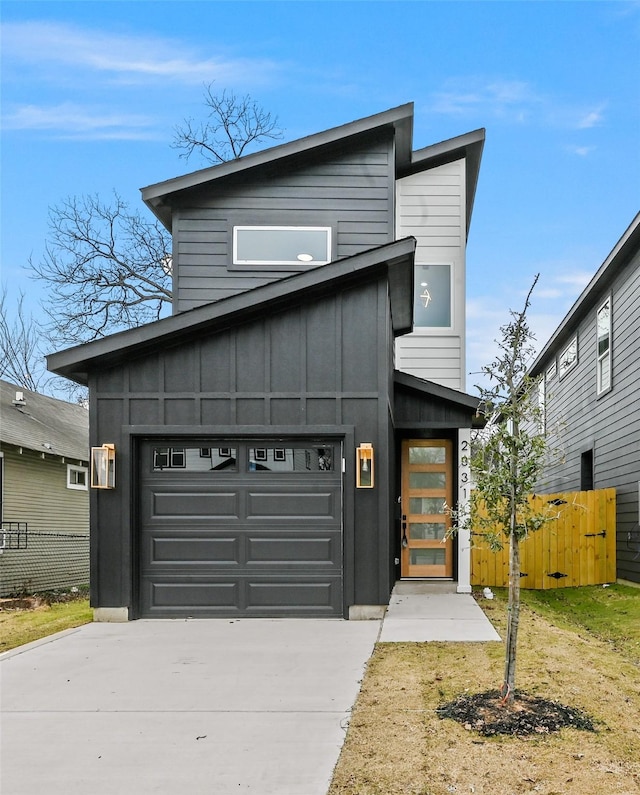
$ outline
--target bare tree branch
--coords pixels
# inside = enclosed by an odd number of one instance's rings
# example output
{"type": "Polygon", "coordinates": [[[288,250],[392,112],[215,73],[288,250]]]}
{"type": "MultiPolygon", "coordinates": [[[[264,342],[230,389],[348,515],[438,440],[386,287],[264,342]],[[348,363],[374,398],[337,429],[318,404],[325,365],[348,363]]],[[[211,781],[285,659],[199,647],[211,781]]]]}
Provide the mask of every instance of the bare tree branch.
{"type": "Polygon", "coordinates": [[[0,376],[16,385],[34,391],[40,391],[49,379],[40,345],[42,337],[42,330],[31,315],[27,315],[24,305],[24,294],[20,292],[15,312],[10,311],[7,289],[4,285],[0,292],[0,376]]]}
{"type": "Polygon", "coordinates": [[[203,121],[186,120],[176,128],[172,147],[182,151],[180,157],[188,160],[195,151],[207,161],[214,164],[240,158],[252,144],[259,143],[266,139],[277,140],[283,138],[283,131],[278,125],[278,118],[262,108],[248,95],[241,97],[230,91],[225,90],[220,94],[213,93],[213,83],[204,86],[204,103],[209,110],[207,118],[203,121]]]}
{"type": "Polygon", "coordinates": [[[89,341],[113,332],[158,319],[165,305],[171,302],[171,287],[167,264],[170,260],[171,241],[167,232],[159,223],[143,220],[139,213],[130,211],[127,204],[116,193],[110,206],[95,196],[69,198],[49,211],[49,239],[41,262],[30,261],[30,267],[35,277],[43,281],[48,288],[48,298],[44,308],[49,320],[48,331],[53,339],[63,344],[89,341]]]}

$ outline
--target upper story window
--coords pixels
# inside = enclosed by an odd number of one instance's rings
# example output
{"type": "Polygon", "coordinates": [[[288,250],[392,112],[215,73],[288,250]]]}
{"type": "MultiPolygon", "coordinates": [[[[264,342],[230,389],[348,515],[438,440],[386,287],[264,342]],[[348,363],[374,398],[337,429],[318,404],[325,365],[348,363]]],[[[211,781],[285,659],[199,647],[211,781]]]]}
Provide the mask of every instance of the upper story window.
{"type": "Polygon", "coordinates": [[[83,466],[67,465],[67,488],[77,490],[81,490],[88,491],[88,468],[83,466]]]}
{"type": "Polygon", "coordinates": [[[575,335],[560,354],[558,362],[558,369],[560,378],[564,377],[570,370],[577,365],[578,359],[578,346],[577,335],[575,335]]]}
{"type": "Polygon", "coordinates": [[[417,264],[415,268],[414,327],[433,328],[450,328],[452,324],[452,305],[451,264],[417,264]]]}
{"type": "Polygon", "coordinates": [[[607,391],[611,388],[611,295],[601,305],[596,312],[597,340],[597,393],[601,394],[607,391]]]}
{"type": "Polygon", "coordinates": [[[555,360],[551,364],[546,371],[545,378],[547,382],[551,381],[556,376],[557,372],[557,364],[555,360]]]}
{"type": "Polygon", "coordinates": [[[331,261],[331,227],[250,226],[235,226],[233,232],[233,263],[239,265],[296,265],[300,266],[325,264],[331,261]]]}

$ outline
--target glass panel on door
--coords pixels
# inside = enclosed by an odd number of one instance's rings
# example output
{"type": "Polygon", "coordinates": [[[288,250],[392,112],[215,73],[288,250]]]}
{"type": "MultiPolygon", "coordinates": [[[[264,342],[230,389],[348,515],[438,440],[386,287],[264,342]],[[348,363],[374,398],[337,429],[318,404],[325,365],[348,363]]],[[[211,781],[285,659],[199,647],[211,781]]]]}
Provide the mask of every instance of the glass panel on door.
{"type": "Polygon", "coordinates": [[[401,523],[402,541],[401,577],[451,577],[453,572],[453,544],[448,534],[452,520],[445,507],[452,504],[452,443],[448,440],[404,440],[402,446],[402,519],[401,523]]]}

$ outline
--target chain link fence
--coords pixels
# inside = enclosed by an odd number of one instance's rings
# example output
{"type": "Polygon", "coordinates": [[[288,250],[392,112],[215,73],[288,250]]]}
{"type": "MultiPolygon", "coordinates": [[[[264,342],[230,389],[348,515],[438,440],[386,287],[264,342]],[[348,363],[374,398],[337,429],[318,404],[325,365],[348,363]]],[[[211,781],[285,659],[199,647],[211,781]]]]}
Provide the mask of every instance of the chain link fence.
{"type": "Polygon", "coordinates": [[[41,530],[31,530],[23,523],[3,523],[0,538],[0,597],[87,586],[89,582],[89,533],[64,533],[41,530]]]}

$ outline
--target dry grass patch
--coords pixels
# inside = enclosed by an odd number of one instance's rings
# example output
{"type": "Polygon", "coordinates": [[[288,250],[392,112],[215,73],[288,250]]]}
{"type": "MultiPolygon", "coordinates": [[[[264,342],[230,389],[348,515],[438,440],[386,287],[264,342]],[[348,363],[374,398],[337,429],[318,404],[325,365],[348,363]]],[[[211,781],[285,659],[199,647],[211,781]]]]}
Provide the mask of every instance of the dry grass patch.
{"type": "Polygon", "coordinates": [[[64,630],[77,627],[92,621],[93,617],[93,612],[89,605],[89,599],[74,599],[70,601],[49,603],[39,600],[33,600],[27,608],[0,607],[0,653],[64,630]]]}
{"type": "MultiPolygon", "coordinates": [[[[518,684],[523,691],[582,710],[595,720],[596,733],[564,728],[560,733],[521,738],[509,736],[483,737],[454,721],[437,717],[436,708],[460,695],[482,692],[501,685],[504,649],[501,643],[468,644],[440,643],[418,644],[378,644],[369,664],[329,795],[368,795],[473,793],[482,795],[636,795],[640,792],[640,668],[636,662],[583,630],[561,627],[524,607],[519,639],[518,684]]],[[[500,632],[505,624],[505,605],[497,600],[484,604],[500,632]]]]}

